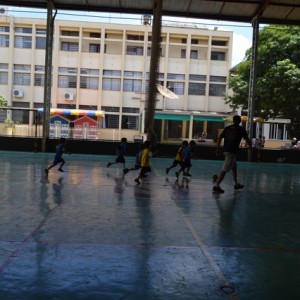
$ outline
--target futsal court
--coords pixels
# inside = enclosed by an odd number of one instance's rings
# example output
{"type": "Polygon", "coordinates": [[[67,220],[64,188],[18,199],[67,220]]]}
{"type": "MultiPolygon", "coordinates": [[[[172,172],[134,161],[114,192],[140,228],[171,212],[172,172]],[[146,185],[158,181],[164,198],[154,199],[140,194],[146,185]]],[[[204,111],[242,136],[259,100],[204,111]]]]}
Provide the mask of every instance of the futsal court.
{"type": "MultiPolygon", "coordinates": [[[[54,153],[0,152],[0,205],[0,300],[18,299],[23,300],[64,299],[135,300],[158,299],[175,300],[196,299],[287,300],[300,299],[300,177],[299,165],[239,162],[239,181],[246,186],[243,190],[234,191],[231,174],[227,175],[221,186],[225,190],[224,194],[213,194],[211,176],[221,170],[222,161],[194,160],[190,179],[176,179],[173,168],[167,177],[165,170],[172,162],[174,158],[152,158],[152,172],[139,186],[133,181],[139,172],[130,172],[123,178],[121,165],[106,166],[116,156],[80,155],[65,155],[66,163],[63,173],[58,172],[56,166],[45,176],[44,169],[53,161],[54,153]]],[[[126,167],[134,166],[134,157],[127,157],[126,167]]]]}

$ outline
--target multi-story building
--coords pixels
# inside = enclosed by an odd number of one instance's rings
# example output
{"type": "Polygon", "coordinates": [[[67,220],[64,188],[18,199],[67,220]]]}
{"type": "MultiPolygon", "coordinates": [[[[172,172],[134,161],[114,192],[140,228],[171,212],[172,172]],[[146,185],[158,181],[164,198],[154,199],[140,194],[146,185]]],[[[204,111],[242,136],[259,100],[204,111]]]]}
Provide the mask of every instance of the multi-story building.
{"type": "MultiPolygon", "coordinates": [[[[100,139],[118,139],[124,135],[130,140],[143,131],[145,104],[149,83],[149,71],[151,51],[152,28],[148,17],[142,25],[119,24],[79,21],[55,20],[52,71],[51,105],[52,109],[73,109],[80,115],[80,110],[102,111],[97,118],[100,123],[100,139]]],[[[229,31],[211,30],[194,26],[168,26],[164,25],[161,32],[160,61],[158,79],[160,84],[169,89],[177,95],[179,99],[170,99],[158,93],[156,104],[155,128],[161,140],[189,138],[203,131],[208,132],[208,138],[217,137],[217,129],[224,127],[223,118],[230,110],[224,99],[224,95],[227,91],[227,81],[231,64],[233,33],[229,31]]],[[[7,15],[0,17],[0,93],[8,102],[8,106],[30,108],[43,108],[46,35],[46,20],[22,18],[7,15]]],[[[32,116],[27,122],[32,123],[32,116]]]]}

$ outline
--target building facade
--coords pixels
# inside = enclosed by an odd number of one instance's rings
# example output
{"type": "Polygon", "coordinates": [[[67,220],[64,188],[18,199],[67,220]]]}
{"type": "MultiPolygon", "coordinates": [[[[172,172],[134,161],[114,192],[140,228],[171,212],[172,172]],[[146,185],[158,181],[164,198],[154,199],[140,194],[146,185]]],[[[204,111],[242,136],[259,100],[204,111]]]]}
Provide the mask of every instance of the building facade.
{"type": "MultiPolygon", "coordinates": [[[[130,140],[143,131],[145,104],[149,83],[149,73],[151,50],[152,28],[147,19],[143,24],[138,25],[59,20],[55,20],[52,71],[51,108],[62,109],[81,110],[102,111],[103,115],[97,118],[100,124],[99,138],[111,140],[125,136],[130,140]]],[[[224,95],[227,91],[227,81],[231,64],[233,32],[228,31],[210,30],[193,26],[162,26],[158,83],[175,93],[179,99],[170,99],[158,93],[156,104],[155,124],[160,140],[168,140],[193,137],[201,132],[206,131],[209,138],[216,138],[218,129],[224,126],[223,118],[230,110],[224,99],[224,95]]],[[[46,20],[22,18],[5,15],[0,17],[0,93],[8,102],[8,106],[36,109],[43,107],[46,36],[46,20]]],[[[28,121],[19,120],[23,122],[33,123],[33,117],[29,116],[28,121]]]]}

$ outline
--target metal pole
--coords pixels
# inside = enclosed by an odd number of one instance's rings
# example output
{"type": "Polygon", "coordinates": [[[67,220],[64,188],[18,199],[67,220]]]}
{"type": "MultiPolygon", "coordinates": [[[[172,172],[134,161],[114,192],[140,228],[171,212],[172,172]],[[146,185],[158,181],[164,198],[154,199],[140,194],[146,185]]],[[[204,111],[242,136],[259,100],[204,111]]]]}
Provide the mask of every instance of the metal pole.
{"type": "MultiPolygon", "coordinates": [[[[256,77],[256,69],[257,59],[258,45],[259,23],[259,18],[256,16],[253,20],[252,24],[253,28],[252,47],[251,65],[250,70],[249,88],[248,101],[248,114],[247,129],[250,141],[252,142],[253,134],[253,120],[254,114],[253,116],[255,104],[255,99],[256,77]]],[[[251,161],[252,157],[252,155],[251,151],[248,151],[248,161],[251,161]]]]}
{"type": "Polygon", "coordinates": [[[46,142],[49,137],[50,110],[51,106],[51,94],[52,72],[52,65],[53,43],[54,21],[57,12],[53,15],[53,9],[54,5],[53,5],[52,1],[48,1],[47,6],[47,29],[46,42],[45,65],[45,71],[44,94],[43,117],[43,126],[42,147],[42,151],[45,152],[46,150],[46,142]]]}
{"type": "Polygon", "coordinates": [[[162,0],[156,0],[154,6],[154,13],[152,29],[151,57],[150,66],[149,91],[148,98],[146,102],[145,113],[146,111],[145,122],[145,131],[148,135],[148,139],[150,139],[151,143],[154,144],[156,143],[156,136],[153,130],[156,99],[157,91],[156,85],[157,79],[157,75],[159,67],[159,62],[160,58],[159,53],[160,44],[161,28],[162,6],[162,0]]]}

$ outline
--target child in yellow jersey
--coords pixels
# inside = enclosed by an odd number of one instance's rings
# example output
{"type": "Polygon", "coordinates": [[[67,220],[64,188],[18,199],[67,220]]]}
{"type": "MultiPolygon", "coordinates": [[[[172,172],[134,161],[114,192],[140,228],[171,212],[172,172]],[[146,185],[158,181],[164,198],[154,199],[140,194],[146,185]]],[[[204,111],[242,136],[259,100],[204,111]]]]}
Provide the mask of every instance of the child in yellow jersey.
{"type": "Polygon", "coordinates": [[[171,166],[166,168],[166,174],[168,174],[170,170],[171,169],[177,166],[179,163],[180,167],[182,167],[183,159],[183,154],[184,150],[188,145],[188,141],[183,141],[181,146],[178,149],[174,160],[171,166]]]}
{"type": "Polygon", "coordinates": [[[144,146],[145,147],[141,154],[141,171],[139,175],[135,180],[139,185],[140,183],[140,179],[143,179],[145,176],[147,172],[151,172],[150,163],[150,157],[152,157],[152,151],[151,153],[150,148],[151,144],[150,141],[145,141],[144,146]]]}

